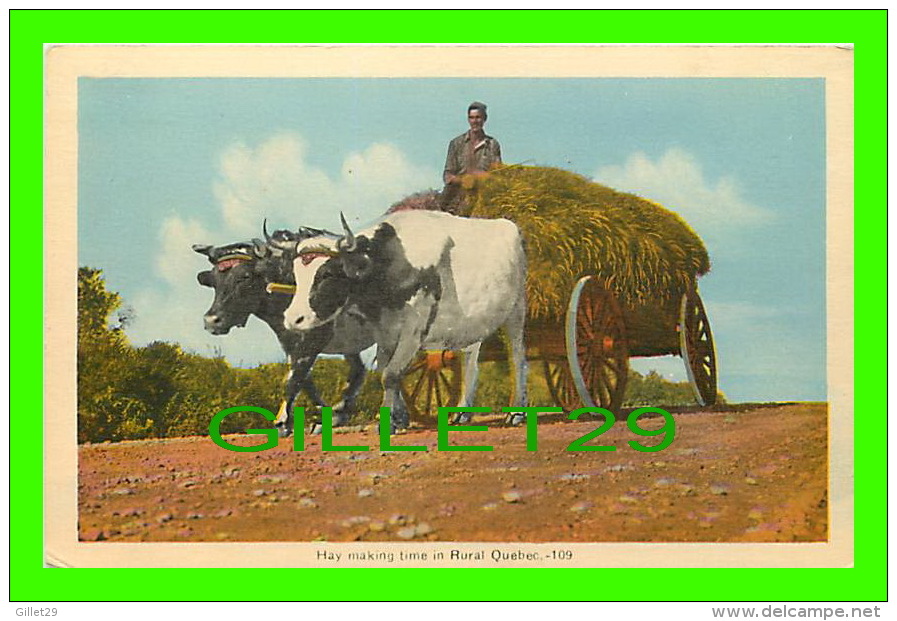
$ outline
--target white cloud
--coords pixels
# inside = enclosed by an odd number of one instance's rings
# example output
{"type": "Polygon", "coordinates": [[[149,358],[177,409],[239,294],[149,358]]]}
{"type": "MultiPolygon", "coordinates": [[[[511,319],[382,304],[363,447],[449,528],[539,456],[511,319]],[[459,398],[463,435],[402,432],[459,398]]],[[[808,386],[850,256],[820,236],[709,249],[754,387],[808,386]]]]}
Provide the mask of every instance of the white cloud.
{"type": "Polygon", "coordinates": [[[293,228],[303,225],[333,228],[339,224],[338,213],[343,210],[350,219],[369,220],[385,212],[391,204],[409,194],[431,186],[439,177],[438,171],[413,165],[393,144],[373,143],[363,151],[348,154],[342,164],[339,175],[331,177],[325,171],[309,162],[309,147],[301,136],[291,133],[274,136],[254,148],[241,143],[233,145],[224,152],[221,159],[220,177],[214,184],[215,195],[221,204],[223,221],[227,232],[238,237],[258,235],[262,219],[266,217],[277,226],[293,228]]]}
{"type": "Polygon", "coordinates": [[[335,183],[322,171],[307,165],[307,145],[300,137],[293,135],[278,135],[253,148],[241,143],[231,146],[221,156],[220,177],[214,184],[214,191],[222,209],[224,232],[241,237],[257,235],[262,217],[279,218],[289,221],[301,218],[301,207],[331,202],[335,192],[335,183]]]}
{"type": "Polygon", "coordinates": [[[745,225],[759,224],[770,219],[773,215],[769,211],[748,201],[743,195],[735,178],[731,176],[724,176],[712,181],[706,177],[701,165],[694,156],[679,148],[669,148],[656,162],[640,152],[632,154],[623,165],[614,165],[601,168],[593,175],[596,181],[622,191],[634,193],[659,203],[679,214],[701,234],[716,237],[745,225]]]}
{"type": "Polygon", "coordinates": [[[734,328],[756,324],[764,324],[789,314],[789,308],[781,306],[760,305],[752,302],[738,301],[724,302],[714,301],[712,305],[705,300],[705,305],[709,314],[712,309],[712,314],[715,319],[714,323],[734,328]]]}
{"type": "Polygon", "coordinates": [[[370,146],[364,152],[350,154],[344,162],[341,172],[341,185],[339,192],[342,202],[348,206],[355,204],[364,204],[372,198],[381,210],[410,193],[429,187],[440,176],[435,171],[414,167],[397,148],[390,144],[378,143],[370,146]],[[375,192],[373,197],[366,196],[370,192],[375,192]],[[379,205],[385,201],[384,207],[379,205]]]}
{"type": "Polygon", "coordinates": [[[173,214],[164,220],[158,235],[160,251],[155,258],[154,270],[159,279],[132,299],[137,321],[127,330],[133,343],[140,345],[156,340],[174,341],[191,350],[208,355],[220,351],[233,363],[251,364],[283,359],[274,334],[259,320],[252,318],[244,329],[233,329],[228,336],[213,336],[204,331],[202,317],[213,299],[212,291],[197,284],[196,273],[209,266],[206,259],[192,251],[191,246],[197,243],[225,244],[260,237],[263,217],[268,219],[269,230],[307,225],[338,230],[340,210],[351,221],[368,221],[384,213],[391,204],[412,193],[432,186],[440,177],[438,171],[416,166],[395,146],[384,143],[372,144],[362,151],[347,154],[337,174],[332,175],[309,162],[309,146],[298,134],[278,134],[254,147],[241,143],[230,146],[221,154],[219,176],[212,182],[219,209],[216,221],[201,221],[183,214],[173,214]]]}

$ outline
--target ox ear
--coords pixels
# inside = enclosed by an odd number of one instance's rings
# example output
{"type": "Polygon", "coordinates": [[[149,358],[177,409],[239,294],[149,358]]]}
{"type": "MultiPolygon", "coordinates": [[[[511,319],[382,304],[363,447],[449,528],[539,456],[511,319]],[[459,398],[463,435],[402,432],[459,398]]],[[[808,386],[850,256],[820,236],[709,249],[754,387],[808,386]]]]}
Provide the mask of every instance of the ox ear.
{"type": "Polygon", "coordinates": [[[251,241],[253,241],[253,245],[254,253],[257,258],[265,258],[269,256],[272,252],[270,247],[266,243],[259,239],[255,238],[251,241]]]}
{"type": "Polygon", "coordinates": [[[213,276],[211,269],[197,273],[197,280],[200,285],[208,287],[214,287],[213,276]]]}
{"type": "Polygon", "coordinates": [[[195,244],[191,246],[193,250],[198,253],[210,257],[211,250],[213,249],[213,245],[207,245],[195,244]]]}

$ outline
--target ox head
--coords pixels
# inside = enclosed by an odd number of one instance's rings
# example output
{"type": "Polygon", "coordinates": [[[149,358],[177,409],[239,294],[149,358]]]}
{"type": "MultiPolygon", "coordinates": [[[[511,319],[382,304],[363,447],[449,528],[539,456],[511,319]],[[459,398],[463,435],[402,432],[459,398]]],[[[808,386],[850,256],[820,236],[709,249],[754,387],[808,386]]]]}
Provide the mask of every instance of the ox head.
{"type": "Polygon", "coordinates": [[[193,250],[207,257],[213,265],[212,269],[197,273],[197,280],[201,285],[213,288],[215,292],[214,301],[204,317],[205,329],[216,335],[227,334],[233,326],[244,327],[250,314],[255,314],[269,323],[275,316],[277,325],[281,323],[280,315],[286,307],[289,300],[285,296],[268,294],[266,286],[270,283],[281,283],[292,284],[292,257],[287,250],[299,240],[326,232],[301,226],[297,232],[279,230],[269,235],[265,223],[263,229],[266,241],[255,239],[250,242],[237,243],[219,247],[204,245],[194,245],[193,250]]]}
{"type": "Polygon", "coordinates": [[[352,291],[369,278],[373,268],[374,261],[370,251],[371,241],[367,236],[354,236],[341,213],[341,219],[345,235],[337,239],[331,237],[306,239],[296,245],[294,264],[294,274],[296,285],[296,292],[290,305],[285,312],[285,327],[294,330],[309,330],[330,322],[348,307],[352,291]]]}
{"type": "Polygon", "coordinates": [[[244,327],[250,315],[259,311],[267,296],[264,259],[270,257],[270,250],[264,244],[260,243],[240,243],[219,247],[204,245],[193,245],[193,251],[206,256],[213,265],[210,270],[202,271],[197,274],[197,279],[200,284],[214,289],[215,295],[212,305],[204,316],[205,329],[215,335],[227,334],[233,326],[244,327]]]}

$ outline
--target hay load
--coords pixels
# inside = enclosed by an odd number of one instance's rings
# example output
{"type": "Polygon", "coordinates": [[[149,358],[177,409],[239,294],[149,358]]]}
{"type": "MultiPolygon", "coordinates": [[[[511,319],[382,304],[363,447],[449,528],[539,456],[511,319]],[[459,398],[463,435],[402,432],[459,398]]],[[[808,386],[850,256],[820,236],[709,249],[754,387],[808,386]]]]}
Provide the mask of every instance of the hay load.
{"type": "Polygon", "coordinates": [[[440,196],[439,192],[433,189],[414,193],[395,203],[387,210],[386,214],[390,214],[402,211],[411,210],[440,210],[440,205],[439,200],[440,196]]]}
{"type": "Polygon", "coordinates": [[[572,172],[547,167],[507,166],[476,178],[469,191],[467,215],[474,217],[508,218],[518,225],[526,241],[528,262],[527,297],[530,319],[562,319],[573,287],[582,274],[596,274],[606,288],[614,292],[625,306],[633,306],[680,296],[696,277],[707,272],[710,267],[708,254],[700,238],[678,215],[644,198],[616,191],[572,172]]]}

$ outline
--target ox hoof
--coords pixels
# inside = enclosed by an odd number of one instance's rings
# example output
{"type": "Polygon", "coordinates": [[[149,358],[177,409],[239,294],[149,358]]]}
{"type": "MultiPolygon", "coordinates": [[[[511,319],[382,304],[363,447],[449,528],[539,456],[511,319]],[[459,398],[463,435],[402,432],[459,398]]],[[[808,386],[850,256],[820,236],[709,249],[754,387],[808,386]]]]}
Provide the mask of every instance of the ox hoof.
{"type": "Polygon", "coordinates": [[[310,428],[310,434],[313,435],[320,435],[322,432],[323,426],[321,423],[317,422],[312,424],[310,428]]]}
{"type": "Polygon", "coordinates": [[[459,413],[452,419],[451,424],[456,425],[463,425],[468,423],[472,420],[472,415],[468,413],[459,413]]]}
{"type": "Polygon", "coordinates": [[[336,414],[350,415],[356,411],[354,402],[348,402],[341,400],[333,406],[332,411],[336,414]]]}
{"type": "Polygon", "coordinates": [[[524,423],[526,419],[525,415],[520,413],[513,413],[508,415],[505,419],[505,424],[511,426],[518,426],[524,423]]]}
{"type": "Polygon", "coordinates": [[[408,431],[408,424],[400,421],[394,421],[390,420],[390,435],[405,435],[408,431]]]}
{"type": "Polygon", "coordinates": [[[281,438],[285,438],[291,436],[293,431],[292,428],[282,424],[276,424],[275,426],[278,431],[278,436],[281,438]]]}

